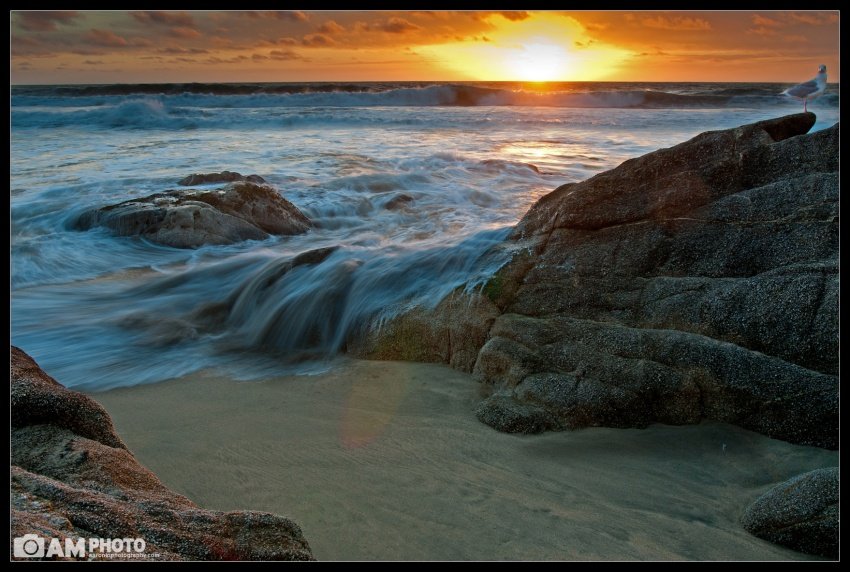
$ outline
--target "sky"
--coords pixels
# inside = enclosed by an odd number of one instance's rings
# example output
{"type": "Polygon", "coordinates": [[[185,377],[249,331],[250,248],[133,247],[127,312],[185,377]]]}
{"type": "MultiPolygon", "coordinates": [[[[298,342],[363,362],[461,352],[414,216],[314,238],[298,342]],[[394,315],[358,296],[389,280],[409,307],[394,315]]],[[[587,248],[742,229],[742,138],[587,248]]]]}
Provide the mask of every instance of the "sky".
{"type": "Polygon", "coordinates": [[[349,11],[10,11],[11,84],[73,84],[207,82],[418,81],[704,81],[801,82],[815,76],[819,63],[827,65],[830,83],[839,79],[839,11],[563,11],[349,11]]]}

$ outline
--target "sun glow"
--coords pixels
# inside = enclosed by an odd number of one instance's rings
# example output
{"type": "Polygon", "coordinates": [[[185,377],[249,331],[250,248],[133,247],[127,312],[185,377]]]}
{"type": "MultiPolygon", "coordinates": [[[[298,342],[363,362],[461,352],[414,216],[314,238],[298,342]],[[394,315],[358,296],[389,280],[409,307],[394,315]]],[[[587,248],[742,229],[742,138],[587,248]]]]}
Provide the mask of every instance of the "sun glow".
{"type": "Polygon", "coordinates": [[[633,55],[630,51],[600,42],[590,37],[582,24],[574,18],[564,14],[548,13],[533,13],[521,21],[508,20],[498,15],[490,15],[486,21],[493,27],[484,41],[463,41],[422,46],[417,50],[432,61],[463,77],[476,80],[541,82],[552,81],[591,81],[604,79],[618,73],[621,67],[633,55]]]}
{"type": "Polygon", "coordinates": [[[563,46],[547,43],[530,43],[523,46],[522,50],[517,51],[515,56],[508,56],[506,62],[508,67],[515,79],[526,81],[553,81],[569,76],[569,64],[572,59],[563,46]]]}

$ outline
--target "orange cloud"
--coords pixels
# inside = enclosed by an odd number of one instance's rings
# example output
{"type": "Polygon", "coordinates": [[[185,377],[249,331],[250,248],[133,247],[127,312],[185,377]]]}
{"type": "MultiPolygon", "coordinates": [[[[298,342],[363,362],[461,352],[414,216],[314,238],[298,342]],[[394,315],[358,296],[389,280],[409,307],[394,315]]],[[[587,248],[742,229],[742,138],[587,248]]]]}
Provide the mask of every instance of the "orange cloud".
{"type": "Polygon", "coordinates": [[[87,42],[93,45],[107,47],[123,47],[129,45],[126,39],[108,30],[92,29],[85,36],[87,42]]]}
{"type": "Polygon", "coordinates": [[[759,26],[761,27],[751,28],[747,30],[748,33],[760,36],[776,36],[778,32],[774,29],[769,27],[759,26]]]}
{"type": "Polygon", "coordinates": [[[188,27],[194,26],[194,21],[191,15],[181,12],[149,11],[136,11],[129,14],[138,21],[144,23],[160,24],[169,26],[188,27]]]}
{"type": "Polygon", "coordinates": [[[279,60],[295,60],[300,59],[303,57],[291,50],[271,50],[269,54],[270,59],[279,60]]]}
{"type": "Polygon", "coordinates": [[[334,34],[344,32],[345,28],[337,23],[333,20],[328,20],[321,25],[317,30],[318,32],[326,34],[334,34]]]}
{"type": "Polygon", "coordinates": [[[820,25],[837,23],[839,18],[837,13],[791,13],[791,18],[801,23],[812,25],[820,25]]]}
{"type": "Polygon", "coordinates": [[[331,38],[325,35],[321,34],[310,34],[303,37],[302,42],[303,46],[314,47],[325,47],[334,45],[336,42],[331,38]]]}
{"type": "Polygon", "coordinates": [[[13,13],[17,16],[18,24],[22,29],[30,31],[43,32],[56,30],[59,25],[66,25],[71,23],[82,15],[75,11],[22,11],[13,13]]]}
{"type": "Polygon", "coordinates": [[[757,14],[753,14],[752,21],[755,26],[770,27],[781,27],[783,24],[777,20],[757,14]]]}
{"type": "Polygon", "coordinates": [[[651,28],[669,30],[704,31],[712,29],[711,23],[703,19],[692,17],[667,17],[659,15],[658,16],[642,18],[641,23],[645,26],[651,28]]]}
{"type": "Polygon", "coordinates": [[[169,35],[179,38],[188,39],[197,38],[202,35],[199,31],[193,28],[189,27],[174,27],[169,30],[169,35]]]}
{"type": "Polygon", "coordinates": [[[309,20],[309,16],[301,11],[263,11],[258,13],[263,17],[295,22],[305,22],[309,20]]]}
{"type": "Polygon", "coordinates": [[[401,34],[422,29],[421,27],[410,22],[402,18],[393,17],[384,22],[376,25],[377,28],[383,31],[396,34],[401,34]]]}
{"type": "Polygon", "coordinates": [[[497,13],[507,19],[511,21],[521,21],[526,19],[530,17],[530,14],[526,11],[501,11],[497,13]]]}
{"type": "Polygon", "coordinates": [[[173,47],[168,47],[157,49],[156,53],[171,55],[199,54],[205,54],[210,52],[206,49],[196,48],[189,48],[173,47]]]}

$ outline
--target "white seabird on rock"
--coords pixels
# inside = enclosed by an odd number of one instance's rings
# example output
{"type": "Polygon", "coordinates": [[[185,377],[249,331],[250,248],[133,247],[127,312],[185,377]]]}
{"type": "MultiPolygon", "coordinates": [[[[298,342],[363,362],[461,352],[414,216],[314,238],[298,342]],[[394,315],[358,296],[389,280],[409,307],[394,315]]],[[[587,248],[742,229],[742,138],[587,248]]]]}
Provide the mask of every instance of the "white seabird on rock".
{"type": "Polygon", "coordinates": [[[804,103],[804,112],[807,111],[807,101],[820,96],[826,88],[827,80],[826,66],[822,64],[819,67],[817,76],[807,82],[796,85],[785,90],[783,94],[797,99],[801,99],[804,103]]]}

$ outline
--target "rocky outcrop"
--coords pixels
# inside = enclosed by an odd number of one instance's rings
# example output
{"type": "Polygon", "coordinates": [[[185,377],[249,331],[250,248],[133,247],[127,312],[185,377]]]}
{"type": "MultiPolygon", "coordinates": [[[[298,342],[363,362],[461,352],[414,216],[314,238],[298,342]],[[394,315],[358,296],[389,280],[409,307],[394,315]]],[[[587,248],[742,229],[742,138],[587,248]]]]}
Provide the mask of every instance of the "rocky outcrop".
{"type": "Polygon", "coordinates": [[[834,559],[839,558],[839,468],[831,467],[804,473],[775,486],[760,497],[744,511],[741,521],[745,529],[756,536],[798,551],[834,559]]]}
{"type": "MultiPolygon", "coordinates": [[[[312,553],[297,524],[286,518],[268,513],[253,511],[220,512],[203,509],[164,486],[154,474],[139,464],[116,433],[107,412],[89,397],[65,388],[41,370],[32,358],[18,348],[11,347],[11,538],[31,534],[75,541],[79,538],[143,538],[146,544],[143,558],[172,560],[312,560],[312,553]]],[[[81,558],[98,558],[91,553],[81,558]]]]}
{"type": "Polygon", "coordinates": [[[237,172],[225,171],[217,173],[205,173],[207,174],[196,173],[183,178],[177,184],[183,186],[191,186],[215,183],[245,181],[257,184],[265,184],[266,180],[262,177],[255,174],[244,176],[237,172]]]}
{"type": "Polygon", "coordinates": [[[493,393],[475,411],[480,420],[502,431],[525,432],[593,426],[640,427],[653,423],[685,424],[710,419],[732,423],[790,442],[835,448],[838,441],[838,126],[807,135],[816,118],[808,112],[721,131],[704,133],[684,143],[633,159],[583,182],[564,185],[538,201],[500,247],[513,252],[512,259],[487,282],[470,312],[470,296],[453,294],[450,317],[442,304],[432,311],[414,310],[372,333],[372,348],[415,345],[414,349],[366,352],[367,357],[445,362],[474,373],[493,393]],[[459,343],[464,347],[464,359],[451,357],[459,343]]]}
{"type": "Polygon", "coordinates": [[[540,200],[519,223],[510,238],[518,253],[491,281],[488,292],[501,311],[473,368],[479,378],[519,402],[546,410],[549,425],[571,428],[599,425],[619,427],[643,426],[655,422],[679,424],[711,419],[733,423],[783,440],[826,447],[838,446],[838,126],[805,136],[816,119],[811,112],[700,135],[682,144],[637,158],[585,181],[562,186],[540,200]]]}
{"type": "Polygon", "coordinates": [[[489,328],[498,315],[498,308],[484,296],[477,294],[467,294],[458,289],[445,298],[433,309],[416,308],[362,334],[358,333],[347,341],[346,353],[369,359],[410,361],[430,363],[444,363],[462,371],[471,371],[475,363],[479,350],[486,340],[489,328]]]}
{"type": "Polygon", "coordinates": [[[103,225],[121,236],[140,236],[157,243],[178,248],[195,248],[208,244],[228,244],[246,240],[261,240],[273,235],[291,235],[306,232],[310,226],[310,220],[273,187],[246,182],[236,182],[214,190],[172,190],[84,212],[74,223],[75,229],[84,230],[103,225]]]}

